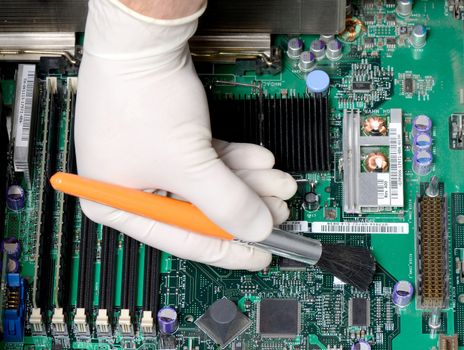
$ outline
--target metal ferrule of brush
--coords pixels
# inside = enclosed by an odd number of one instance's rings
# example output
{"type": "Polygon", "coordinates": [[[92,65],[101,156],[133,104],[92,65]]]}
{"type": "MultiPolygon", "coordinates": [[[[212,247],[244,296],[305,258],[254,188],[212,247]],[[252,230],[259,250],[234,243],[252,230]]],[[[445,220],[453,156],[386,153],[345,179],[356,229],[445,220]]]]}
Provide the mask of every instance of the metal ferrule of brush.
{"type": "Polygon", "coordinates": [[[298,234],[287,232],[276,228],[275,227],[269,237],[265,241],[251,243],[251,245],[262,248],[274,254],[275,255],[295,260],[301,262],[313,265],[317,264],[322,254],[322,245],[318,240],[312,239],[298,234]]]}

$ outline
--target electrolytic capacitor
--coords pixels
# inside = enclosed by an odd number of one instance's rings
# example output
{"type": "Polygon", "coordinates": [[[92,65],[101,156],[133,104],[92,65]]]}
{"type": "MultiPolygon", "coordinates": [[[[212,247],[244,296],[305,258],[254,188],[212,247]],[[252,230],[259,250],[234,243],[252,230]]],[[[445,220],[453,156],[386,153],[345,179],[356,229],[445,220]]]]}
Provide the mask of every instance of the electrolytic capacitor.
{"type": "Polygon", "coordinates": [[[413,150],[416,152],[423,150],[430,151],[432,147],[432,137],[427,133],[419,133],[414,136],[413,143],[413,150]]]}
{"type": "Polygon", "coordinates": [[[413,4],[413,0],[398,0],[396,10],[396,12],[400,15],[404,17],[410,16],[412,12],[413,4]]]}
{"type": "Polygon", "coordinates": [[[304,199],[304,208],[309,211],[315,211],[319,209],[320,205],[320,197],[315,192],[311,191],[311,192],[306,193],[304,199]]]}
{"type": "Polygon", "coordinates": [[[164,334],[172,334],[176,332],[178,328],[178,317],[177,312],[174,308],[169,306],[165,306],[158,311],[157,315],[157,319],[160,332],[164,334]]]}
{"type": "Polygon", "coordinates": [[[332,34],[321,34],[320,36],[320,40],[325,41],[323,42],[327,43],[332,40],[334,39],[334,35],[332,34]]]}
{"type": "Polygon", "coordinates": [[[309,51],[304,51],[300,56],[299,64],[298,65],[301,71],[306,72],[307,72],[311,70],[315,67],[316,63],[316,61],[315,57],[313,53],[309,51]]]}
{"type": "Polygon", "coordinates": [[[371,350],[371,347],[369,343],[363,340],[359,340],[357,343],[353,344],[352,348],[350,349],[355,350],[371,350]]]}
{"type": "Polygon", "coordinates": [[[292,59],[298,59],[303,51],[304,46],[304,42],[301,39],[297,38],[293,38],[288,41],[287,52],[288,57],[292,59]]]}
{"type": "Polygon", "coordinates": [[[399,281],[394,285],[392,295],[392,300],[394,304],[401,308],[407,306],[411,301],[413,297],[414,293],[414,289],[412,285],[409,281],[399,281]]]}
{"type": "Polygon", "coordinates": [[[426,115],[421,114],[415,117],[412,123],[412,130],[413,136],[414,136],[420,133],[426,133],[430,135],[431,134],[432,124],[432,120],[426,115]]]}
{"type": "Polygon", "coordinates": [[[8,188],[7,193],[7,198],[6,203],[8,208],[14,211],[18,211],[24,208],[25,204],[25,192],[24,190],[21,186],[17,185],[13,185],[8,188]]]}
{"type": "Polygon", "coordinates": [[[21,252],[21,245],[19,241],[16,237],[9,237],[4,239],[1,243],[1,248],[2,252],[5,252],[8,256],[13,257],[19,257],[21,252]]]}
{"type": "Polygon", "coordinates": [[[326,51],[326,55],[328,59],[334,61],[339,60],[342,56],[342,50],[343,46],[341,42],[336,39],[332,39],[334,40],[330,40],[327,44],[326,51]]]}
{"type": "Polygon", "coordinates": [[[9,257],[7,260],[7,269],[8,273],[17,273],[19,270],[19,266],[20,266],[18,258],[14,257],[9,257]]]}
{"type": "Polygon", "coordinates": [[[432,154],[428,151],[421,151],[414,153],[413,162],[413,169],[416,174],[423,176],[423,175],[427,175],[432,169],[433,158],[432,154]]]}
{"type": "Polygon", "coordinates": [[[315,40],[311,42],[310,46],[310,50],[315,56],[316,60],[320,60],[320,59],[324,58],[326,49],[326,45],[324,41],[320,40],[315,40]]]}
{"type": "Polygon", "coordinates": [[[425,46],[427,37],[427,28],[423,25],[419,24],[414,26],[409,38],[410,41],[414,48],[421,48],[425,46]]]}

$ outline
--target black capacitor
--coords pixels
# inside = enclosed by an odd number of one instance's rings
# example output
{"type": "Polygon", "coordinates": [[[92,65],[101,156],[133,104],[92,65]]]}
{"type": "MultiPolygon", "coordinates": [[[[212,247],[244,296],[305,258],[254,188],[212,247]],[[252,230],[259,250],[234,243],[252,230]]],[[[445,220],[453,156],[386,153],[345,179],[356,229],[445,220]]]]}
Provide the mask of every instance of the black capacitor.
{"type": "Polygon", "coordinates": [[[320,205],[320,199],[319,195],[312,191],[306,193],[304,199],[304,208],[309,211],[315,211],[319,209],[320,205]]]}

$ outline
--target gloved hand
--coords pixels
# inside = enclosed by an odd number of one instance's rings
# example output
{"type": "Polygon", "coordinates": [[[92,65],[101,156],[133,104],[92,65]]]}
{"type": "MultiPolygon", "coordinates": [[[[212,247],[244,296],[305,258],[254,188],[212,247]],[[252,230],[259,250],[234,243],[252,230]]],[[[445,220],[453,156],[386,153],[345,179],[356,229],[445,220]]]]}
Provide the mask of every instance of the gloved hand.
{"type": "MultiPolygon", "coordinates": [[[[204,9],[189,17],[176,20],[157,20],[140,15],[115,0],[90,0],[83,57],[79,75],[75,135],[78,171],[81,176],[142,190],[165,190],[193,203],[213,221],[241,240],[258,241],[265,239],[274,225],[282,222],[288,217],[289,211],[283,199],[289,199],[296,190],[296,183],[290,175],[273,169],[274,157],[269,151],[259,146],[247,144],[233,144],[211,139],[209,114],[204,89],[197,76],[190,57],[187,41],[195,32],[198,18],[204,9]]],[[[84,212],[91,220],[114,228],[142,242],[180,257],[230,269],[259,270],[270,264],[270,255],[257,249],[202,236],[144,218],[83,200],[81,205],[84,212]]]]}

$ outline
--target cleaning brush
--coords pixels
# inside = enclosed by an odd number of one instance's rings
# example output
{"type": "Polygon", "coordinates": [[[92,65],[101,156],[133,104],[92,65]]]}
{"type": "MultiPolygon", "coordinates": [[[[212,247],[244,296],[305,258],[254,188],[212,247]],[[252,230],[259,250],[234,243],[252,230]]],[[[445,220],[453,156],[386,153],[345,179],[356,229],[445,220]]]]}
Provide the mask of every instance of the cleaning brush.
{"type": "MultiPolygon", "coordinates": [[[[226,240],[234,240],[233,236],[212,222],[197,208],[190,203],[102,182],[81,177],[76,175],[63,173],[56,173],[50,180],[54,189],[71,195],[92,201],[178,227],[197,233],[226,240]]],[[[367,290],[373,279],[376,267],[375,259],[368,248],[329,244],[323,245],[320,241],[296,234],[274,228],[266,240],[259,242],[241,242],[248,245],[252,245],[268,251],[275,255],[318,266],[322,270],[332,274],[344,282],[362,290],[367,290]]]]}

